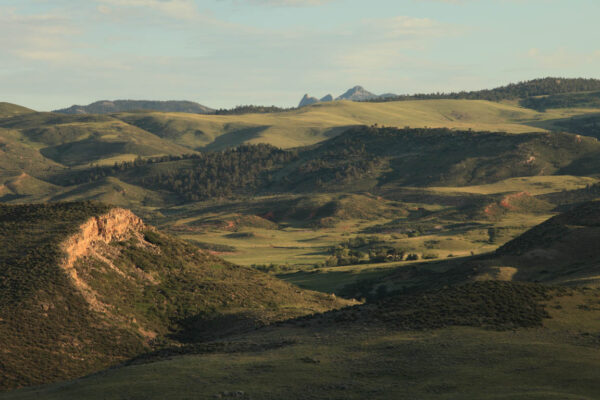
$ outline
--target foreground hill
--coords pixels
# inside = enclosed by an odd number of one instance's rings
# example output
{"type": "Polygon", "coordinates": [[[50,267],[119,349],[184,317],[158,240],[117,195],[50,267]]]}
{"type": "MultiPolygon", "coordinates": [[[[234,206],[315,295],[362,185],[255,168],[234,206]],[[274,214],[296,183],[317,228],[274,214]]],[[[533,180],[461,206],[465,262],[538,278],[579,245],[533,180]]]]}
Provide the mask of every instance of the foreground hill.
{"type": "Polygon", "coordinates": [[[129,211],[91,203],[58,203],[50,205],[0,206],[0,239],[3,244],[0,250],[0,339],[3,356],[0,365],[0,387],[5,389],[62,380],[86,374],[166,344],[196,342],[245,330],[280,320],[339,307],[348,303],[325,294],[303,291],[260,272],[232,265],[187,243],[164,234],[149,226],[129,211]]]}
{"type": "Polygon", "coordinates": [[[118,100],[112,101],[104,100],[92,103],[86,106],[74,105],[68,108],[56,110],[53,112],[65,114],[105,114],[119,112],[140,111],[145,110],[154,111],[191,113],[206,114],[215,111],[210,108],[194,102],[188,101],[157,101],[135,100],[118,100]]]}
{"type": "Polygon", "coordinates": [[[229,398],[252,399],[380,399],[403,398],[434,399],[594,399],[600,388],[596,374],[599,359],[597,290],[568,290],[535,284],[482,282],[386,298],[373,303],[294,321],[200,346],[169,349],[137,360],[128,365],[70,382],[6,393],[5,399],[126,399],[130,398],[161,399],[167,394],[172,399],[194,398],[199,399],[229,398]]]}

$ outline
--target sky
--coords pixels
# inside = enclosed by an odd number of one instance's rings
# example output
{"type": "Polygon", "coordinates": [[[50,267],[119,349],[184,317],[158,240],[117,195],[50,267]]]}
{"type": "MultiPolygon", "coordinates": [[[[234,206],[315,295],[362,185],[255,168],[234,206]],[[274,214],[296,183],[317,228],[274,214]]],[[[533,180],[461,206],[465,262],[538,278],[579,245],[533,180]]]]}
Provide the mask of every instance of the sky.
{"type": "Polygon", "coordinates": [[[336,96],[358,84],[372,92],[401,94],[477,90],[545,76],[600,78],[600,30],[597,26],[600,4],[598,0],[74,0],[0,0],[0,100],[45,111],[107,99],[190,100],[215,108],[228,108],[244,104],[296,106],[305,93],[319,97],[330,93],[336,96]]]}

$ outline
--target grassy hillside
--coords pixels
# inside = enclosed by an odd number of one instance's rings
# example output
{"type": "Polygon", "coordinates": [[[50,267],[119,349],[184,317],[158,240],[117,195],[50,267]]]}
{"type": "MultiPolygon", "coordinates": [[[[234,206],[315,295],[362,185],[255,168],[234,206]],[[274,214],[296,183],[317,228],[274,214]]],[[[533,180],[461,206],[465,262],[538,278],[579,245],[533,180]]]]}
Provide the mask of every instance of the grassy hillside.
{"type": "Polygon", "coordinates": [[[95,163],[113,163],[124,158],[133,159],[139,156],[154,156],[166,154],[176,154],[189,153],[189,150],[171,143],[163,141],[154,135],[107,116],[70,116],[47,113],[34,113],[0,120],[0,126],[18,132],[21,141],[37,149],[46,158],[67,166],[74,166],[95,163]]]}
{"type": "Polygon", "coordinates": [[[0,102],[0,118],[12,117],[16,115],[30,113],[34,112],[34,111],[25,107],[9,103],[4,102],[0,102]]]}
{"type": "Polygon", "coordinates": [[[544,130],[536,126],[542,121],[565,118],[582,112],[569,110],[556,110],[544,113],[510,105],[480,100],[423,100],[382,103],[361,103],[342,101],[318,104],[287,112],[262,114],[224,115],[198,115],[167,113],[122,114],[118,115],[123,121],[188,147],[198,149],[217,150],[245,143],[268,143],[278,147],[287,148],[310,145],[322,141],[339,133],[349,127],[375,124],[399,127],[443,127],[463,129],[503,131],[518,133],[544,130]]]}
{"type": "Polygon", "coordinates": [[[49,205],[0,206],[0,238],[3,244],[0,254],[0,341],[4,354],[0,367],[0,387],[7,388],[44,383],[80,376],[166,344],[191,343],[250,329],[277,321],[341,306],[348,303],[325,294],[303,291],[256,270],[235,266],[207,253],[188,243],[164,234],[148,226],[128,211],[93,203],[58,203],[49,205]]]}
{"type": "Polygon", "coordinates": [[[567,124],[573,116],[578,121],[589,115],[594,116],[594,110],[569,109],[553,110],[543,113],[507,104],[478,100],[423,100],[382,103],[331,102],[284,112],[225,115],[204,115],[180,113],[151,112],[104,115],[71,115],[29,112],[16,106],[5,105],[6,113],[0,115],[0,139],[9,145],[4,150],[15,170],[23,170],[39,179],[60,165],[70,167],[84,167],[92,164],[111,165],[117,162],[130,161],[139,156],[179,155],[197,150],[219,150],[245,143],[267,143],[284,149],[315,144],[342,133],[350,127],[375,124],[399,127],[447,127],[465,130],[485,130],[515,133],[551,130],[564,130],[588,135],[588,129],[580,124],[567,124]]]}
{"type": "Polygon", "coordinates": [[[553,133],[535,133],[516,135],[486,132],[456,131],[445,129],[402,129],[369,127],[350,130],[300,155],[301,161],[292,169],[285,169],[287,181],[293,182],[295,188],[326,188],[330,190],[350,183],[352,187],[370,191],[371,187],[424,186],[462,186],[495,182],[514,177],[556,174],[568,169],[575,175],[590,174],[592,169],[576,168],[577,161],[593,157],[600,149],[600,145],[595,139],[578,137],[574,135],[553,133]]]}
{"type": "MultiPolygon", "coordinates": [[[[516,177],[529,177],[541,175],[596,175],[600,170],[586,160],[598,158],[600,143],[595,139],[562,133],[534,133],[515,135],[504,133],[460,131],[445,129],[407,129],[359,127],[347,131],[316,146],[293,151],[284,151],[265,145],[247,145],[231,150],[180,157],[164,157],[124,163],[115,166],[72,171],[55,178],[56,183],[78,184],[97,181],[106,177],[114,177],[124,182],[155,191],[159,190],[178,195],[182,202],[270,193],[303,192],[358,192],[371,191],[383,193],[392,192],[403,186],[467,186],[492,183],[516,177]]],[[[571,189],[567,178],[555,178],[556,185],[565,189],[571,189]]],[[[588,183],[594,183],[593,179],[581,178],[588,183]]]]}
{"type": "Polygon", "coordinates": [[[597,338],[598,322],[597,291],[586,290],[566,292],[533,285],[505,284],[489,282],[395,298],[354,309],[347,309],[310,319],[305,319],[199,347],[174,350],[135,362],[131,365],[63,384],[23,390],[5,394],[5,399],[29,399],[42,397],[48,399],[159,398],[168,392],[171,398],[304,399],[308,398],[363,399],[417,398],[422,399],[593,399],[600,388],[595,373],[598,357],[597,338]]]}

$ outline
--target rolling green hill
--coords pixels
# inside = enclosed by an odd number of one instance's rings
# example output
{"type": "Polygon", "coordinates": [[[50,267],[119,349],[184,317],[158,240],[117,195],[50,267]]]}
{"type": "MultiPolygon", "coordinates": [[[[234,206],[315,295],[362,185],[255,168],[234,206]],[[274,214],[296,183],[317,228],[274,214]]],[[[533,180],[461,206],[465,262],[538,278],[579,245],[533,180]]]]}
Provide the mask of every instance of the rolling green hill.
{"type": "Polygon", "coordinates": [[[465,186],[489,184],[511,178],[556,175],[595,175],[600,169],[584,161],[597,158],[600,151],[600,144],[596,139],[561,133],[533,133],[516,135],[504,133],[463,131],[444,129],[409,129],[358,127],[315,146],[293,151],[283,151],[266,145],[242,146],[237,149],[191,156],[155,158],[63,174],[56,182],[86,183],[107,177],[114,177],[124,182],[154,191],[163,191],[178,195],[181,201],[188,202],[217,197],[295,192],[351,192],[370,191],[389,193],[403,186],[465,186]]]}
{"type": "Polygon", "coordinates": [[[22,142],[36,148],[44,157],[66,166],[84,165],[94,163],[112,163],[126,159],[133,159],[139,156],[154,156],[166,154],[176,154],[189,153],[191,150],[161,140],[154,135],[107,116],[70,116],[47,113],[23,114],[22,115],[0,120],[0,127],[18,132],[19,138],[22,142]]]}
{"type": "Polygon", "coordinates": [[[185,146],[196,149],[217,150],[246,143],[268,143],[278,147],[289,148],[314,144],[340,133],[349,127],[374,124],[399,127],[444,127],[460,129],[503,131],[517,133],[546,130],[536,126],[547,120],[568,118],[573,115],[589,111],[555,110],[543,113],[507,104],[478,100],[418,100],[381,103],[359,103],[347,101],[340,101],[318,104],[295,110],[277,113],[232,115],[199,115],[168,113],[121,114],[116,116],[130,124],[146,130],[185,146]]]}
{"type": "Polygon", "coordinates": [[[2,118],[11,117],[16,115],[30,113],[34,112],[34,111],[25,107],[9,103],[4,102],[0,102],[0,117],[2,118]]]}
{"type": "Polygon", "coordinates": [[[158,112],[128,113],[105,115],[70,115],[34,112],[17,106],[4,106],[8,114],[0,116],[0,140],[11,144],[6,153],[8,157],[19,158],[21,153],[31,160],[30,165],[16,166],[39,178],[43,178],[45,172],[58,164],[69,167],[80,167],[94,163],[106,165],[142,157],[191,153],[197,150],[207,151],[224,149],[246,143],[267,143],[283,149],[316,144],[341,133],[351,127],[376,124],[399,127],[447,127],[462,130],[506,131],[512,133],[553,130],[565,130],[586,135],[589,129],[579,124],[565,124],[574,117],[578,120],[598,110],[562,109],[542,113],[508,104],[479,100],[417,100],[382,103],[361,103],[342,101],[319,104],[301,109],[282,112],[226,115],[206,115],[158,112]]]}
{"type": "Polygon", "coordinates": [[[95,203],[56,203],[48,205],[0,206],[0,235],[3,244],[0,251],[0,339],[3,356],[0,365],[0,387],[4,389],[68,379],[96,371],[128,358],[168,344],[192,343],[226,335],[309,313],[319,312],[352,303],[325,294],[303,291],[268,275],[248,268],[234,266],[183,241],[164,234],[145,224],[131,212],[95,203]]]}

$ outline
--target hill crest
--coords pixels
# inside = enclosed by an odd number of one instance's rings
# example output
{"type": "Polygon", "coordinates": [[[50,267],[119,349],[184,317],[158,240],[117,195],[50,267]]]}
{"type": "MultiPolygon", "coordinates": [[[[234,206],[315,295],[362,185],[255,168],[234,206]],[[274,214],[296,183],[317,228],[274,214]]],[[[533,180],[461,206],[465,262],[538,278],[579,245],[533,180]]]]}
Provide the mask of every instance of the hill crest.
{"type": "Polygon", "coordinates": [[[86,105],[76,105],[66,108],[55,110],[52,112],[64,114],[101,114],[136,111],[151,111],[174,112],[179,112],[201,114],[209,114],[214,112],[213,109],[192,101],[163,101],[141,100],[102,100],[86,105]]]}

